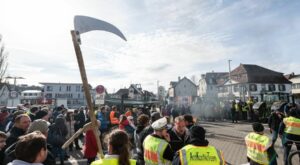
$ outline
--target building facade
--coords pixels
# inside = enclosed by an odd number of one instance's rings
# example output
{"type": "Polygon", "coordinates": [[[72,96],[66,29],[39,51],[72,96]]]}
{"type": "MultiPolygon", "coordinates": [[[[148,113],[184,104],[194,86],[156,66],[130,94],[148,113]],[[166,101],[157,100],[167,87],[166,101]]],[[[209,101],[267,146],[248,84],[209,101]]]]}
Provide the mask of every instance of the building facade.
{"type": "MultiPolygon", "coordinates": [[[[82,106],[86,106],[86,103],[85,96],[83,88],[82,83],[55,83],[41,82],[40,84],[44,85],[43,86],[43,97],[47,102],[53,105],[58,106],[57,104],[60,103],[64,103],[64,102],[68,105],[63,105],[69,108],[78,108],[82,106]]],[[[90,89],[92,98],[94,98],[95,92],[90,85],[90,89]]]]}
{"type": "Polygon", "coordinates": [[[296,103],[300,104],[300,75],[296,75],[293,73],[291,74],[287,76],[286,76],[289,80],[290,81],[292,82],[292,86],[291,93],[293,97],[293,101],[296,103]]]}
{"type": "Polygon", "coordinates": [[[213,98],[218,97],[218,86],[225,82],[225,78],[226,80],[226,75],[228,75],[228,72],[211,72],[201,75],[201,79],[199,81],[198,92],[198,96],[202,98],[213,98]]]}
{"type": "Polygon", "coordinates": [[[181,79],[180,80],[180,76],[178,79],[178,82],[173,82],[175,81],[170,82],[170,87],[168,91],[168,102],[169,104],[173,104],[179,106],[189,106],[193,103],[197,96],[197,87],[192,81],[185,77],[181,79]]]}
{"type": "Polygon", "coordinates": [[[290,81],[284,77],[283,73],[278,72],[270,70],[266,68],[256,65],[242,64],[236,68],[230,73],[230,78],[228,73],[227,79],[223,85],[218,86],[218,96],[222,98],[241,99],[239,100],[246,101],[249,97],[253,97],[259,101],[265,100],[263,101],[282,100],[289,101],[290,97],[291,85],[290,81]]]}

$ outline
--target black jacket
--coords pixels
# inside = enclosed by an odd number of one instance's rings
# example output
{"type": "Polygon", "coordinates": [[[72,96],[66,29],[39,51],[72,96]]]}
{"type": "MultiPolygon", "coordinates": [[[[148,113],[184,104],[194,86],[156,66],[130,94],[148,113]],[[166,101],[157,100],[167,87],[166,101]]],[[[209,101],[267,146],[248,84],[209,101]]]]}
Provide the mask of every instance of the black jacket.
{"type": "MultiPolygon", "coordinates": [[[[15,143],[10,146],[10,147],[5,150],[5,159],[4,157],[3,165],[8,163],[11,162],[16,159],[15,152],[16,143],[15,143]]],[[[55,165],[56,163],[55,158],[52,153],[52,146],[49,144],[47,144],[47,156],[44,162],[43,161],[43,165],[55,165]]]]}
{"type": "Polygon", "coordinates": [[[9,135],[6,141],[6,146],[4,150],[9,147],[9,146],[13,144],[17,141],[20,136],[25,135],[26,132],[22,129],[16,127],[12,127],[12,128],[9,133],[9,135]]]}
{"type": "Polygon", "coordinates": [[[280,123],[282,122],[283,118],[282,114],[280,117],[274,112],[269,116],[268,120],[268,124],[269,128],[274,129],[272,130],[278,131],[280,123]]]}
{"type": "Polygon", "coordinates": [[[149,126],[148,126],[143,129],[138,131],[142,131],[139,133],[138,132],[139,136],[139,141],[136,143],[138,143],[137,148],[137,165],[144,165],[144,156],[143,143],[146,137],[154,132],[154,131],[150,124],[149,126]]]}
{"type": "Polygon", "coordinates": [[[172,148],[174,152],[176,152],[183,147],[188,144],[189,144],[189,142],[190,138],[188,129],[186,129],[186,131],[184,135],[182,137],[177,134],[174,127],[172,129],[168,130],[168,132],[170,136],[170,142],[171,148],[172,148]]]}

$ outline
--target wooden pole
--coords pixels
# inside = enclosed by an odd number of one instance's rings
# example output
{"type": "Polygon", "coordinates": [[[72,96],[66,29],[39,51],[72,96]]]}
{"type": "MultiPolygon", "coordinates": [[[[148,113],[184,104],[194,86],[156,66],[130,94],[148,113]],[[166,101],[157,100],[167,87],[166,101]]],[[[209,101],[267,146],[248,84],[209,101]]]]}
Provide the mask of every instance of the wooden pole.
{"type": "Polygon", "coordinates": [[[82,53],[80,47],[76,38],[76,32],[75,30],[71,30],[72,39],[74,47],[76,54],[78,64],[83,84],[84,91],[89,111],[89,115],[91,122],[93,130],[97,143],[98,149],[98,153],[99,153],[101,158],[103,158],[104,157],[100,140],[99,136],[100,136],[98,129],[98,125],[94,112],[91,95],[89,90],[90,90],[86,74],[83,57],[82,58],[82,53]]]}

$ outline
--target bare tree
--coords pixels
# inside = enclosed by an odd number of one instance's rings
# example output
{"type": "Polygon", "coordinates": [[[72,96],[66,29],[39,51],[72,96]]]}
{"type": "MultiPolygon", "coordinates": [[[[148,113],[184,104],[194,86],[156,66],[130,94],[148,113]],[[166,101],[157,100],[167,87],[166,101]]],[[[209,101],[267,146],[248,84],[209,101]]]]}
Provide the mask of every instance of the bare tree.
{"type": "Polygon", "coordinates": [[[2,36],[0,33],[0,84],[4,82],[5,78],[4,78],[7,68],[7,57],[8,53],[5,51],[5,47],[3,42],[2,41],[2,36]]]}

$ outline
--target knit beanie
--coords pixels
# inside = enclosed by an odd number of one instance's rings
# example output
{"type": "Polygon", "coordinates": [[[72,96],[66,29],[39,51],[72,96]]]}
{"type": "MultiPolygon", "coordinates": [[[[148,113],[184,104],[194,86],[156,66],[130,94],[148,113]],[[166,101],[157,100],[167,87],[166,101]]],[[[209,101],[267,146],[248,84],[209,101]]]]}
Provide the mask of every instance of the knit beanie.
{"type": "Polygon", "coordinates": [[[252,124],[252,127],[255,132],[263,132],[264,130],[264,126],[260,123],[256,122],[252,124]]]}
{"type": "Polygon", "coordinates": [[[198,139],[202,141],[206,140],[205,139],[205,134],[206,132],[204,128],[200,126],[194,125],[196,126],[192,126],[190,129],[190,135],[191,139],[198,139]]]}
{"type": "Polygon", "coordinates": [[[47,115],[48,115],[48,111],[46,110],[41,110],[37,112],[35,116],[36,119],[40,119],[47,115]]]}
{"type": "Polygon", "coordinates": [[[35,131],[39,131],[43,133],[46,133],[48,130],[48,125],[47,121],[46,121],[42,119],[36,119],[38,120],[34,120],[31,124],[28,129],[28,133],[34,132],[35,131]]]}

